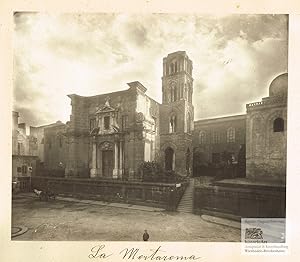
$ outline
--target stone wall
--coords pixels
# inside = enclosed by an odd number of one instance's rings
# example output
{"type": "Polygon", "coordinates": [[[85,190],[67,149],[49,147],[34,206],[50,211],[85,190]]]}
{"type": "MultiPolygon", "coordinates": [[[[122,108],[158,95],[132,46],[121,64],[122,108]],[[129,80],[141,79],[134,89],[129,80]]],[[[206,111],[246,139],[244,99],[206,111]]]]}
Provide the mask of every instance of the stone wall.
{"type": "Polygon", "coordinates": [[[168,210],[175,210],[183,194],[186,187],[186,183],[182,183],[182,186],[178,188],[174,184],[138,182],[129,182],[103,179],[99,180],[89,179],[67,178],[36,177],[35,177],[31,180],[31,187],[36,188],[40,190],[44,190],[48,189],[55,192],[56,194],[77,197],[100,200],[122,202],[166,208],[168,210]]]}
{"type": "Polygon", "coordinates": [[[246,165],[247,177],[252,179],[275,180],[281,181],[285,184],[286,174],[286,156],[287,134],[287,108],[285,103],[276,103],[265,105],[264,104],[258,105],[248,105],[247,120],[246,156],[247,166],[246,165]],[[281,132],[274,132],[273,127],[275,118],[280,118],[284,120],[284,130],[281,132]]]}
{"type": "Polygon", "coordinates": [[[39,138],[43,135],[44,157],[43,155],[44,161],[44,168],[48,170],[56,170],[65,168],[68,160],[69,146],[67,138],[65,134],[66,130],[66,125],[61,123],[62,124],[50,126],[40,130],[41,135],[40,133],[39,138]]]}
{"type": "Polygon", "coordinates": [[[287,129],[287,105],[288,83],[288,73],[283,73],[274,78],[269,87],[269,97],[262,98],[262,101],[251,103],[246,105],[247,111],[247,126],[246,149],[246,163],[247,177],[251,179],[260,180],[277,180],[284,184],[286,179],[287,129]]]}
{"type": "Polygon", "coordinates": [[[198,214],[209,214],[229,217],[233,216],[237,218],[247,218],[270,217],[268,218],[282,217],[286,217],[285,205],[286,201],[285,194],[285,187],[275,186],[244,186],[240,184],[235,186],[210,186],[196,187],[194,193],[194,212],[198,214]]]}
{"type": "Polygon", "coordinates": [[[168,104],[164,104],[160,105],[160,158],[159,160],[163,168],[165,168],[165,159],[166,149],[171,148],[174,152],[174,165],[173,170],[177,173],[184,176],[191,175],[192,159],[193,148],[192,143],[192,129],[193,127],[192,122],[188,133],[187,124],[187,113],[190,112],[191,120],[193,123],[193,109],[192,105],[188,102],[184,100],[180,100],[168,104]],[[175,132],[170,132],[170,117],[173,113],[176,117],[176,127],[175,132]],[[191,158],[188,165],[187,161],[187,157],[191,158]]]}

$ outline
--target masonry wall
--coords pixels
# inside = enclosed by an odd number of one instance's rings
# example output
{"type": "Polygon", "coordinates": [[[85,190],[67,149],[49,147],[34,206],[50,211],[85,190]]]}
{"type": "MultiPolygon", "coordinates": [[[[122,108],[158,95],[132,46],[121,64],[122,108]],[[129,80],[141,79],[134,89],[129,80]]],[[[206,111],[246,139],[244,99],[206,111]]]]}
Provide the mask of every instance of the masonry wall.
{"type": "Polygon", "coordinates": [[[137,82],[132,82],[128,90],[111,93],[90,97],[82,97],[75,95],[68,96],[72,99],[72,113],[67,134],[69,146],[67,166],[66,171],[66,176],[82,176],[83,170],[92,168],[92,161],[93,143],[97,143],[97,163],[98,169],[94,171],[96,177],[102,177],[101,162],[101,146],[104,142],[108,142],[112,147],[115,155],[114,144],[122,140],[124,152],[124,170],[123,179],[139,179],[139,166],[144,161],[153,161],[157,158],[158,146],[159,141],[157,140],[159,127],[158,122],[159,116],[158,103],[145,94],[146,89],[137,82]],[[97,131],[97,134],[91,135],[93,127],[90,124],[94,119],[98,125],[102,126],[103,123],[98,123],[97,111],[102,108],[106,104],[112,108],[113,124],[109,130],[97,131]],[[124,118],[126,118],[126,124],[124,124],[124,118]]]}
{"type": "Polygon", "coordinates": [[[35,138],[36,136],[37,142],[37,155],[41,162],[42,164],[44,161],[44,148],[45,144],[44,139],[44,127],[36,127],[34,133],[35,138]]]}
{"type": "Polygon", "coordinates": [[[66,124],[59,124],[61,125],[50,126],[45,128],[43,132],[44,134],[44,145],[45,149],[44,154],[44,168],[48,171],[54,173],[58,171],[56,170],[61,170],[65,169],[68,158],[68,150],[69,144],[65,133],[66,129],[66,124]]]}
{"type": "Polygon", "coordinates": [[[239,220],[244,217],[251,218],[251,217],[256,218],[260,217],[265,218],[282,218],[286,217],[286,196],[285,187],[275,186],[244,185],[239,184],[232,186],[225,186],[211,185],[196,187],[194,193],[194,213],[202,215],[207,214],[215,216],[220,216],[239,220]]]}
{"type": "Polygon", "coordinates": [[[57,194],[62,195],[84,198],[108,201],[121,202],[159,207],[174,211],[177,207],[178,203],[182,196],[187,185],[186,183],[182,183],[181,187],[177,187],[173,184],[161,183],[137,182],[106,180],[103,179],[99,180],[90,179],[68,178],[34,177],[31,182],[32,182],[31,187],[41,190],[49,189],[57,194]]]}
{"type": "Polygon", "coordinates": [[[248,107],[247,120],[246,158],[247,164],[246,168],[247,172],[247,177],[251,179],[276,180],[282,181],[284,184],[286,177],[286,160],[287,128],[286,130],[287,122],[287,109],[286,104],[274,103],[275,104],[263,105],[259,105],[252,107],[248,107]],[[273,128],[274,120],[281,117],[284,121],[284,128],[283,132],[274,132],[273,128]]]}
{"type": "Polygon", "coordinates": [[[86,136],[89,134],[89,124],[88,111],[87,109],[88,107],[84,98],[76,95],[68,95],[71,99],[72,111],[68,125],[66,134],[67,138],[68,148],[68,158],[66,163],[65,174],[67,176],[73,177],[83,176],[83,177],[88,175],[88,140],[86,136]]]}
{"type": "Polygon", "coordinates": [[[233,156],[233,160],[237,162],[241,145],[245,145],[246,141],[246,115],[239,115],[235,116],[226,117],[204,120],[195,121],[194,127],[193,138],[194,153],[197,153],[197,159],[194,160],[204,165],[212,163],[216,164],[222,161],[222,154],[225,152],[229,152],[233,156]]]}
{"type": "Polygon", "coordinates": [[[164,104],[160,105],[160,157],[159,161],[164,169],[165,167],[166,149],[171,148],[174,152],[174,161],[175,165],[173,170],[180,175],[184,176],[191,175],[192,170],[193,148],[192,143],[193,113],[193,109],[190,103],[184,100],[180,100],[168,104],[164,104]],[[170,118],[171,114],[176,115],[176,131],[172,133],[170,131],[170,118]],[[192,118],[189,134],[187,131],[187,122],[186,118],[187,112],[189,112],[192,118]]]}

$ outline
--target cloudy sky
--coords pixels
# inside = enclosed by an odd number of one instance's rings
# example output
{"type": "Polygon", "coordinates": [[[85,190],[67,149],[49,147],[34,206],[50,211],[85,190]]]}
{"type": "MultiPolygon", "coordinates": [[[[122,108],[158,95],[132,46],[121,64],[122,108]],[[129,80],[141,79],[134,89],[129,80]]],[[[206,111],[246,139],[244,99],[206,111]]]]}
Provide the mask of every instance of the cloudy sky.
{"type": "Polygon", "coordinates": [[[14,17],[15,24],[14,45],[14,110],[20,112],[21,120],[31,125],[39,125],[51,123],[60,120],[64,122],[68,121],[71,110],[70,99],[65,95],[74,93],[85,96],[94,95],[126,89],[126,83],[138,80],[148,89],[147,93],[161,103],[162,58],[169,53],[180,50],[185,50],[193,63],[195,119],[245,113],[245,104],[259,100],[268,95],[268,84],[278,73],[287,72],[288,17],[284,15],[230,15],[230,16],[162,14],[62,14],[16,13],[14,17]]]}

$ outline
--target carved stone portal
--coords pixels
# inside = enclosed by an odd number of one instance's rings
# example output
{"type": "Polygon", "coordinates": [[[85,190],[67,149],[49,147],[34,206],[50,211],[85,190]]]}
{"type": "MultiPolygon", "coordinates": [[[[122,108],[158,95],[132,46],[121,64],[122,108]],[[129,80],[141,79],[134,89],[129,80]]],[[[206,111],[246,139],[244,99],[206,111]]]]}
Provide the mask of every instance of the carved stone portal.
{"type": "Polygon", "coordinates": [[[109,150],[113,150],[113,144],[109,142],[104,142],[100,145],[100,149],[103,151],[109,150]]]}

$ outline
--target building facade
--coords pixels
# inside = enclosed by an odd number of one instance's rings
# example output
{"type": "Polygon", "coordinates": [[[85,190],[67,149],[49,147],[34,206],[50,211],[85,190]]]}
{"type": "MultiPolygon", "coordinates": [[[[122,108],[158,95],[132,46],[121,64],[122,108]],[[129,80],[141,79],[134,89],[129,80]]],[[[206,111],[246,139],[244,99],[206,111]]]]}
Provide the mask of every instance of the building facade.
{"type": "Polygon", "coordinates": [[[33,175],[35,176],[38,157],[37,156],[37,141],[35,137],[29,134],[28,136],[26,133],[26,124],[24,123],[19,124],[18,122],[19,116],[18,112],[13,111],[12,114],[12,175],[13,179],[20,177],[27,177],[33,175]]]}
{"type": "Polygon", "coordinates": [[[162,103],[158,103],[146,94],[147,88],[137,81],[128,83],[129,89],[90,97],[85,97],[74,94],[70,95],[72,110],[69,122],[65,125],[49,127],[45,135],[45,142],[53,141],[45,147],[45,165],[49,168],[54,168],[59,165],[64,167],[66,177],[82,177],[135,180],[140,178],[140,166],[145,161],[157,161],[165,171],[173,171],[182,176],[192,176],[197,170],[193,169],[193,161],[202,165],[217,164],[223,161],[225,153],[231,163],[242,163],[248,166],[244,175],[251,179],[268,177],[274,179],[285,177],[286,145],[286,115],[287,73],[275,78],[270,87],[270,96],[259,102],[247,104],[247,114],[194,121],[192,62],[184,51],[178,51],[167,55],[163,60],[162,93],[162,103]],[[283,131],[273,131],[277,128],[283,131]]]}
{"type": "Polygon", "coordinates": [[[271,82],[269,89],[269,96],[262,99],[263,101],[247,104],[247,111],[246,128],[247,132],[246,139],[246,163],[247,177],[254,179],[275,180],[285,182],[286,177],[287,135],[287,102],[288,80],[288,74],[286,73],[278,76],[271,82]]]}
{"type": "Polygon", "coordinates": [[[159,104],[148,96],[146,94],[146,89],[140,82],[131,82],[127,90],[91,97],[83,97],[76,95],[70,95],[72,107],[72,113],[70,122],[68,124],[66,134],[68,141],[68,160],[66,166],[66,176],[78,176],[82,177],[89,176],[93,178],[97,177],[112,178],[133,179],[137,178],[137,172],[140,165],[143,161],[153,161],[158,158],[159,150],[158,144],[159,116],[159,104]]]}
{"type": "Polygon", "coordinates": [[[246,125],[246,115],[237,115],[235,116],[224,117],[218,118],[206,119],[195,121],[195,127],[193,135],[193,151],[194,155],[193,162],[193,170],[195,176],[207,175],[209,173],[214,176],[213,170],[208,170],[208,168],[214,168],[230,164],[235,165],[239,165],[239,173],[234,176],[245,177],[245,147],[246,125]]]}

